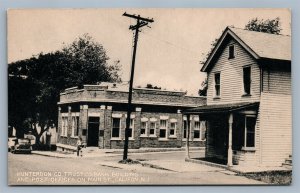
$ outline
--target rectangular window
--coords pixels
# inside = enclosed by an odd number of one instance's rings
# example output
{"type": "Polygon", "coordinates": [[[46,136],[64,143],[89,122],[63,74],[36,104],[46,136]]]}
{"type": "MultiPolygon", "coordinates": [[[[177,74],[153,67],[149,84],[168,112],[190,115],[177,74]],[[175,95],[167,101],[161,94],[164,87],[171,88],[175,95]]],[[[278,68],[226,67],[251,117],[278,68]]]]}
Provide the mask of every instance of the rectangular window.
{"type": "Polygon", "coordinates": [[[215,86],[215,96],[218,97],[220,96],[220,73],[216,73],[214,74],[215,86]]]}
{"type": "Polygon", "coordinates": [[[162,138],[166,138],[167,136],[167,131],[166,133],[167,129],[167,120],[160,120],[160,128],[159,137],[162,138]]]}
{"type": "Polygon", "coordinates": [[[154,122],[150,122],[149,134],[152,136],[155,136],[156,127],[156,123],[154,122]]]}
{"type": "Polygon", "coordinates": [[[74,137],[75,135],[76,121],[76,117],[72,117],[72,132],[71,136],[74,137]]]}
{"type": "Polygon", "coordinates": [[[206,138],[206,121],[201,121],[200,130],[201,134],[200,132],[200,138],[201,140],[205,140],[206,138]]]}
{"type": "Polygon", "coordinates": [[[120,118],[113,118],[112,123],[113,121],[112,126],[112,138],[119,138],[120,136],[120,122],[121,124],[120,118]]]}
{"type": "Polygon", "coordinates": [[[177,123],[176,122],[172,122],[171,124],[170,122],[170,136],[174,136],[172,137],[176,136],[176,131],[177,123]]]}
{"type": "Polygon", "coordinates": [[[64,134],[64,117],[62,117],[61,122],[61,136],[65,135],[64,134]]]}
{"type": "Polygon", "coordinates": [[[200,121],[195,121],[194,125],[195,123],[194,128],[194,139],[200,139],[200,121]]]}
{"type": "Polygon", "coordinates": [[[187,138],[187,120],[184,120],[183,131],[183,138],[187,138]]]}
{"type": "Polygon", "coordinates": [[[141,136],[146,136],[147,134],[147,122],[141,122],[141,128],[140,133],[141,131],[141,136]]]}
{"type": "Polygon", "coordinates": [[[234,45],[230,45],[229,48],[229,55],[228,59],[231,59],[235,57],[235,50],[234,45]]]}
{"type": "Polygon", "coordinates": [[[63,136],[67,136],[68,124],[68,117],[62,117],[62,129],[61,127],[62,131],[61,129],[61,135],[63,136]]]}
{"type": "Polygon", "coordinates": [[[79,127],[80,125],[79,120],[79,116],[76,116],[76,125],[75,136],[78,136],[79,134],[79,127]]]}
{"type": "Polygon", "coordinates": [[[247,95],[251,94],[251,67],[244,67],[243,70],[243,76],[244,94],[247,95]]]}
{"type": "Polygon", "coordinates": [[[255,147],[255,131],[256,117],[254,116],[246,116],[245,119],[245,134],[244,147],[255,147]]]}

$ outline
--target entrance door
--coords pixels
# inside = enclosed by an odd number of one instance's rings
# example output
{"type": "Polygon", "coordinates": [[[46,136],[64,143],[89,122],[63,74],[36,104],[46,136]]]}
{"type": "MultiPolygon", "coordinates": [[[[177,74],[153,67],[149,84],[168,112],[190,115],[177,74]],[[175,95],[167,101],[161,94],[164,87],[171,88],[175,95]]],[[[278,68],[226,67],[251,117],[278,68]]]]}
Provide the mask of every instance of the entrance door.
{"type": "Polygon", "coordinates": [[[99,134],[99,119],[100,121],[99,117],[89,117],[88,124],[88,135],[87,146],[96,146],[96,147],[98,146],[99,134]]]}

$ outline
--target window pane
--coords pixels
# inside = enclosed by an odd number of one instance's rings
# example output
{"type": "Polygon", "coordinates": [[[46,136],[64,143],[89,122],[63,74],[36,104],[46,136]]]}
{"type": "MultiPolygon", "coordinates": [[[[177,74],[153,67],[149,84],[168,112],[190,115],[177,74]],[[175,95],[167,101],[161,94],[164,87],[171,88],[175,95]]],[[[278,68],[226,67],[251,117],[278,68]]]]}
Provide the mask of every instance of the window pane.
{"type": "Polygon", "coordinates": [[[134,122],[134,120],[132,119],[130,119],[130,127],[133,128],[134,122]]]}
{"type": "Polygon", "coordinates": [[[195,138],[199,139],[200,137],[200,130],[194,130],[194,138],[195,138]]]}
{"type": "Polygon", "coordinates": [[[120,119],[118,118],[113,118],[113,124],[112,133],[112,137],[119,137],[120,135],[119,136],[120,132],[120,119]]]}
{"type": "Polygon", "coordinates": [[[254,145],[255,140],[254,137],[254,133],[247,133],[247,142],[246,146],[249,147],[254,147],[255,143],[254,145]]]}
{"type": "Polygon", "coordinates": [[[200,130],[200,121],[195,121],[194,131],[195,130],[200,130]]]}
{"type": "Polygon", "coordinates": [[[160,136],[161,138],[165,138],[166,136],[166,130],[164,129],[160,129],[160,136]]]}
{"type": "Polygon", "coordinates": [[[118,118],[113,118],[113,126],[114,128],[117,127],[119,128],[120,124],[120,119],[118,118]]]}
{"type": "Polygon", "coordinates": [[[78,136],[79,132],[79,118],[77,115],[76,120],[76,130],[75,135],[78,136]]]}
{"type": "Polygon", "coordinates": [[[234,54],[235,56],[234,51],[234,46],[232,45],[230,46],[229,47],[229,59],[232,58],[234,58],[234,54]]]}
{"type": "Polygon", "coordinates": [[[175,135],[175,130],[174,129],[170,129],[170,135],[175,135]]]}
{"type": "Polygon", "coordinates": [[[251,86],[251,69],[250,67],[247,67],[243,68],[243,77],[244,89],[244,93],[246,94],[250,94],[251,86]]]}
{"type": "Polygon", "coordinates": [[[162,128],[166,128],[167,122],[166,120],[160,120],[160,127],[162,128]]]}
{"type": "Polygon", "coordinates": [[[155,131],[156,127],[155,129],[156,125],[154,122],[151,122],[150,125],[150,135],[154,135],[155,133],[155,131]]]}
{"type": "Polygon", "coordinates": [[[215,76],[215,84],[218,85],[220,84],[220,73],[216,73],[215,76]]]}
{"type": "Polygon", "coordinates": [[[247,132],[254,132],[255,130],[256,118],[254,117],[247,117],[247,132]]]}
{"type": "Polygon", "coordinates": [[[141,128],[146,128],[146,122],[142,122],[141,124],[141,128]]]}
{"type": "Polygon", "coordinates": [[[150,135],[154,135],[155,134],[155,130],[154,129],[150,129],[150,135]]]}
{"type": "Polygon", "coordinates": [[[215,94],[216,96],[220,96],[220,73],[215,73],[215,94]]]}
{"type": "Polygon", "coordinates": [[[171,123],[170,126],[171,129],[175,129],[176,127],[176,123],[171,123]]]}
{"type": "Polygon", "coordinates": [[[206,128],[206,122],[205,121],[201,121],[201,125],[200,129],[201,135],[201,140],[205,140],[206,128]]]}
{"type": "Polygon", "coordinates": [[[119,128],[113,128],[112,131],[112,137],[119,137],[119,128]]]}
{"type": "Polygon", "coordinates": [[[142,135],[145,135],[146,133],[146,122],[141,122],[141,131],[140,131],[142,135]]]}
{"type": "Polygon", "coordinates": [[[247,117],[246,120],[246,124],[247,132],[246,136],[247,138],[246,143],[246,147],[254,147],[255,145],[255,128],[256,118],[254,117],[247,117]]]}

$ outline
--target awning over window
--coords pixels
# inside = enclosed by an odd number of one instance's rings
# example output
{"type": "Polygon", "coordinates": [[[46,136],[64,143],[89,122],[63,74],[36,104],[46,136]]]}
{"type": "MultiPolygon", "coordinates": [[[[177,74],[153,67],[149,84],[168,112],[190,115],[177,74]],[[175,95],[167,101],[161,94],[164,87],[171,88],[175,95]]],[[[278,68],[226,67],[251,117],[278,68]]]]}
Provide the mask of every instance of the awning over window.
{"type": "Polygon", "coordinates": [[[258,108],[259,102],[254,102],[250,103],[248,102],[244,102],[242,103],[225,104],[211,105],[206,105],[188,109],[182,112],[184,114],[201,114],[218,113],[222,113],[231,112],[239,110],[244,110],[249,109],[258,108]]]}

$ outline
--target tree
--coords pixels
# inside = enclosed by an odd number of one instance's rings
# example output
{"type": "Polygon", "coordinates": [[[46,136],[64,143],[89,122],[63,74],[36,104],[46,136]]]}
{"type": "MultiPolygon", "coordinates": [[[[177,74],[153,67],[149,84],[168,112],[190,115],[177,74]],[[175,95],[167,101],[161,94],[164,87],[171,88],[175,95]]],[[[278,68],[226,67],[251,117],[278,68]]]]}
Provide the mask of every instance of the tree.
{"type": "MultiPolygon", "coordinates": [[[[269,19],[265,20],[256,18],[251,19],[245,26],[244,28],[245,30],[261,32],[265,33],[276,34],[280,34],[281,29],[280,18],[278,17],[274,19],[269,19]]],[[[202,88],[200,90],[199,88],[198,94],[201,96],[206,96],[207,92],[207,77],[201,84],[202,88]]],[[[208,57],[209,56],[216,45],[218,41],[218,39],[215,39],[211,44],[211,49],[206,55],[205,60],[200,62],[203,65],[208,57]]]]}
{"type": "Polygon", "coordinates": [[[57,125],[57,104],[60,92],[66,88],[76,86],[81,86],[84,84],[96,84],[103,81],[116,82],[121,81],[119,76],[120,66],[120,61],[115,61],[113,65],[108,64],[109,57],[106,55],[106,51],[101,44],[94,41],[89,35],[85,34],[72,42],[71,44],[65,46],[60,50],[46,54],[41,53],[28,59],[22,60],[9,64],[8,68],[9,74],[9,125],[15,127],[20,134],[25,133],[31,129],[36,138],[38,145],[41,135],[53,124],[57,125]],[[36,127],[37,123],[42,128],[39,133],[36,127]]]}
{"type": "Polygon", "coordinates": [[[208,84],[207,78],[205,78],[205,80],[201,83],[201,87],[198,92],[198,95],[201,96],[207,96],[207,91],[208,87],[207,83],[208,84]]]}
{"type": "Polygon", "coordinates": [[[151,85],[153,84],[148,83],[145,88],[152,89],[159,89],[160,91],[161,87],[151,85]]]}
{"type": "Polygon", "coordinates": [[[251,19],[245,26],[246,31],[247,30],[261,32],[273,34],[280,34],[281,29],[280,24],[280,18],[278,17],[274,19],[269,19],[265,20],[256,18],[251,19]]]}

